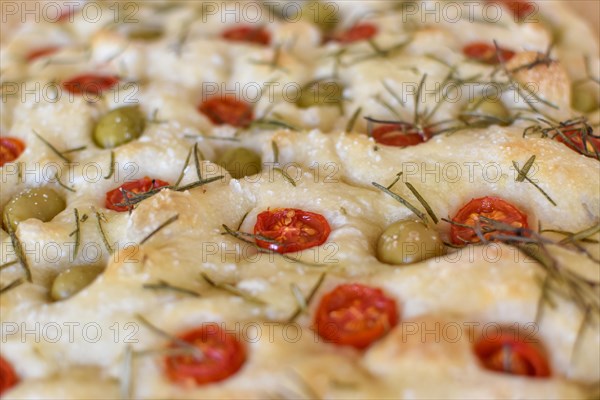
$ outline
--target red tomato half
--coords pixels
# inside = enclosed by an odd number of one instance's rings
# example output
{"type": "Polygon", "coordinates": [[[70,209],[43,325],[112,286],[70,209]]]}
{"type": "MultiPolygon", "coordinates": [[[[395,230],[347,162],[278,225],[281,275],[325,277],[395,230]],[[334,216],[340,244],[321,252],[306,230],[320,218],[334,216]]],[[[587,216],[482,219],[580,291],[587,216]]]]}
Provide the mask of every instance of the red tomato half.
{"type": "Polygon", "coordinates": [[[299,251],[323,244],[327,239],[331,231],[331,229],[325,217],[319,214],[297,209],[282,208],[262,212],[257,217],[257,221],[254,227],[254,234],[259,235],[273,240],[276,242],[269,242],[257,239],[256,242],[259,247],[272,250],[281,254],[286,253],[299,251]]]}
{"type": "MultiPolygon", "coordinates": [[[[186,342],[199,349],[203,355],[202,359],[190,352],[189,354],[168,356],[165,360],[166,368],[166,374],[171,381],[179,383],[193,382],[197,385],[202,385],[222,381],[237,373],[246,361],[246,348],[234,335],[223,330],[216,324],[204,324],[201,327],[179,335],[179,339],[186,342]]],[[[172,347],[181,349],[181,345],[174,343],[172,347]]]]}
{"type": "Polygon", "coordinates": [[[198,110],[209,118],[214,124],[221,125],[227,124],[236,127],[246,127],[253,121],[253,109],[249,104],[236,99],[232,97],[213,97],[203,102],[198,108],[198,110]]]}
{"type": "Polygon", "coordinates": [[[398,323],[398,314],[396,302],[384,294],[380,289],[358,284],[345,284],[337,287],[322,298],[315,315],[315,324],[318,334],[323,338],[338,345],[349,346],[359,349],[364,349],[383,336],[398,323]]]}
{"type": "Polygon", "coordinates": [[[499,48],[498,49],[492,44],[481,42],[474,42],[467,45],[463,48],[463,54],[470,59],[483,63],[491,65],[495,65],[500,63],[500,61],[507,62],[515,55],[515,52],[507,49],[499,48]]]}
{"type": "Polygon", "coordinates": [[[519,338],[516,334],[503,332],[500,336],[492,339],[483,337],[477,341],[474,347],[474,351],[482,364],[485,368],[494,371],[509,374],[533,377],[550,377],[551,371],[548,362],[544,353],[535,343],[531,343],[519,338]]]}
{"type": "Polygon", "coordinates": [[[600,138],[590,136],[594,133],[591,129],[587,131],[586,142],[584,146],[583,128],[579,129],[566,129],[561,132],[570,140],[568,142],[562,135],[558,134],[553,138],[562,143],[563,143],[571,149],[589,157],[597,158],[596,151],[600,152],[600,138]]]}
{"type": "Polygon", "coordinates": [[[54,46],[48,46],[50,47],[45,47],[36,49],[31,51],[25,56],[25,60],[30,63],[31,62],[39,58],[45,57],[55,53],[60,49],[60,47],[54,46]]]}
{"type": "Polygon", "coordinates": [[[230,41],[251,43],[261,45],[268,46],[271,40],[270,33],[263,27],[242,26],[240,27],[235,27],[228,29],[222,33],[222,38],[230,41]]]}
{"type": "Polygon", "coordinates": [[[12,367],[4,358],[0,357],[0,396],[6,391],[12,388],[17,384],[19,380],[15,372],[12,367]]]}
{"type": "Polygon", "coordinates": [[[144,177],[144,178],[134,181],[127,182],[119,187],[106,193],[105,207],[112,210],[122,212],[130,210],[133,206],[118,205],[125,203],[125,195],[129,198],[134,197],[130,194],[124,192],[131,192],[136,194],[145,193],[158,188],[164,187],[170,185],[166,181],[151,179],[148,177],[144,177]]]}
{"type": "Polygon", "coordinates": [[[73,94],[79,95],[84,93],[89,94],[98,95],[116,85],[120,81],[116,76],[112,76],[92,74],[84,74],[72,78],[63,83],[63,87],[69,92],[73,94]]]}
{"type": "Polygon", "coordinates": [[[383,125],[372,130],[372,135],[376,142],[384,145],[402,147],[414,146],[427,141],[432,134],[426,129],[422,133],[418,131],[414,125],[407,123],[402,123],[400,124],[395,124],[383,125]]]}
{"type": "MultiPolygon", "coordinates": [[[[508,202],[500,198],[494,197],[485,197],[472,200],[462,207],[452,221],[462,225],[475,226],[481,216],[518,228],[528,228],[527,216],[514,206],[508,202]]],[[[453,224],[450,232],[452,243],[458,245],[462,245],[479,242],[480,240],[474,230],[465,226],[461,226],[453,224]]],[[[510,235],[515,235],[515,233],[510,231],[495,231],[493,232],[485,233],[484,236],[487,240],[497,234],[510,235]]],[[[481,230],[483,230],[490,225],[480,221],[481,230]]]]}
{"type": "Polygon", "coordinates": [[[506,8],[514,15],[517,20],[522,20],[527,17],[531,15],[535,10],[535,6],[529,1],[525,0],[488,0],[488,2],[500,4],[506,8]]]}
{"type": "Polygon", "coordinates": [[[369,23],[360,23],[341,33],[334,38],[337,41],[344,44],[347,44],[370,39],[375,36],[378,32],[378,28],[374,25],[369,23]]]}
{"type": "Polygon", "coordinates": [[[0,167],[4,166],[7,163],[15,161],[21,154],[25,149],[25,144],[18,139],[9,137],[0,137],[0,167]]]}

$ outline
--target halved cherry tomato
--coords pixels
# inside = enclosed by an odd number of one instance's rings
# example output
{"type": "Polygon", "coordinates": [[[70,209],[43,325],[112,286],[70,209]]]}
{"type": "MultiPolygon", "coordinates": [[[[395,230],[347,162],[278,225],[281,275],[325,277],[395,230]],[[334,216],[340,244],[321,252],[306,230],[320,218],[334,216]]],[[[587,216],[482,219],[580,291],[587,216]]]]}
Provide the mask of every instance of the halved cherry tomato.
{"type": "Polygon", "coordinates": [[[535,6],[529,1],[525,0],[487,0],[491,3],[496,3],[506,7],[519,21],[529,16],[535,10],[535,6]]]}
{"type": "Polygon", "coordinates": [[[91,74],[83,74],[78,76],[74,77],[63,83],[63,87],[70,93],[78,95],[86,93],[89,94],[98,95],[116,85],[120,80],[115,76],[91,74]]]}
{"type": "Polygon", "coordinates": [[[222,38],[230,41],[251,43],[260,45],[269,46],[271,39],[270,33],[262,26],[257,27],[247,26],[243,26],[239,27],[235,27],[228,29],[222,33],[222,38]]]}
{"type": "Polygon", "coordinates": [[[498,337],[492,338],[482,337],[475,344],[474,351],[484,368],[494,371],[509,374],[533,377],[550,377],[551,371],[547,359],[542,349],[534,343],[530,343],[519,337],[516,333],[510,332],[502,332],[498,337]]]}
{"type": "Polygon", "coordinates": [[[30,63],[31,62],[39,58],[51,55],[52,54],[57,52],[60,48],[61,47],[54,46],[50,46],[48,47],[44,47],[36,49],[31,51],[25,56],[25,60],[30,63]]]}
{"type": "Polygon", "coordinates": [[[0,356],[0,396],[6,391],[10,389],[16,385],[19,381],[19,379],[12,367],[5,359],[0,356]]]}
{"type": "Polygon", "coordinates": [[[62,11],[60,15],[58,17],[57,22],[62,23],[66,22],[67,21],[71,21],[72,16],[73,16],[80,10],[73,8],[69,8],[69,9],[62,11]]]}
{"type": "Polygon", "coordinates": [[[382,144],[392,146],[405,147],[417,145],[426,141],[430,138],[431,133],[428,129],[424,129],[424,132],[420,132],[415,126],[409,123],[401,123],[399,124],[395,124],[383,125],[372,130],[372,135],[376,142],[382,144]]]}
{"type": "Polygon", "coordinates": [[[378,28],[374,25],[369,23],[360,23],[355,25],[347,30],[337,35],[334,39],[340,43],[347,44],[370,39],[375,36],[378,32],[378,28]]]}
{"type": "Polygon", "coordinates": [[[364,349],[383,336],[398,323],[398,312],[395,300],[388,297],[380,289],[358,284],[344,284],[337,287],[322,298],[315,315],[315,326],[318,333],[322,338],[339,345],[350,346],[359,349],[364,349]]]}
{"type": "Polygon", "coordinates": [[[130,210],[133,206],[119,205],[126,202],[125,195],[129,199],[133,197],[132,193],[137,194],[146,193],[152,190],[167,186],[170,184],[162,180],[152,179],[145,177],[135,181],[126,182],[121,186],[106,193],[105,207],[112,210],[122,212],[130,210]]]}
{"type": "Polygon", "coordinates": [[[564,144],[571,149],[579,153],[590,157],[597,158],[598,156],[596,152],[600,152],[600,138],[592,136],[593,132],[592,128],[585,127],[569,129],[567,128],[560,131],[568,140],[565,139],[561,134],[557,134],[554,139],[564,144]],[[584,129],[585,131],[585,146],[584,143],[584,129]]]}
{"type": "Polygon", "coordinates": [[[273,242],[256,239],[256,242],[259,247],[271,250],[282,254],[286,253],[299,251],[323,244],[327,239],[331,231],[331,229],[325,217],[319,214],[297,209],[285,208],[278,208],[260,213],[257,217],[257,221],[254,227],[254,234],[273,240],[273,242]]]}
{"type": "MultiPolygon", "coordinates": [[[[246,350],[244,345],[232,334],[221,329],[218,324],[211,323],[177,336],[179,339],[192,345],[200,350],[202,357],[197,356],[192,351],[188,354],[167,356],[165,361],[166,367],[166,374],[173,382],[184,383],[190,382],[201,385],[222,381],[237,373],[246,361],[246,350]]],[[[176,348],[183,348],[174,342],[171,347],[176,348]]]]}
{"type": "Polygon", "coordinates": [[[15,161],[21,154],[25,149],[25,144],[20,140],[15,138],[9,137],[0,137],[0,167],[2,167],[7,163],[15,161]]]}
{"type": "Polygon", "coordinates": [[[471,243],[476,243],[481,240],[473,229],[466,226],[475,226],[478,221],[485,239],[490,239],[499,234],[506,235],[518,235],[513,231],[505,231],[497,230],[486,232],[486,228],[490,228],[490,224],[479,220],[481,216],[517,228],[528,228],[527,216],[514,206],[508,202],[500,198],[494,197],[485,197],[481,198],[473,199],[460,209],[452,221],[458,224],[452,224],[450,233],[452,242],[457,245],[463,245],[471,243]]]}
{"type": "Polygon", "coordinates": [[[253,121],[253,109],[248,103],[238,100],[231,96],[227,96],[225,97],[215,97],[205,100],[198,108],[198,110],[208,117],[213,123],[219,125],[228,124],[237,127],[246,127],[253,121]]]}
{"type": "Polygon", "coordinates": [[[498,49],[492,44],[481,42],[474,42],[467,45],[463,48],[463,54],[467,57],[473,60],[490,65],[495,65],[500,63],[500,61],[507,62],[515,55],[515,52],[507,49],[499,48],[498,49]]]}

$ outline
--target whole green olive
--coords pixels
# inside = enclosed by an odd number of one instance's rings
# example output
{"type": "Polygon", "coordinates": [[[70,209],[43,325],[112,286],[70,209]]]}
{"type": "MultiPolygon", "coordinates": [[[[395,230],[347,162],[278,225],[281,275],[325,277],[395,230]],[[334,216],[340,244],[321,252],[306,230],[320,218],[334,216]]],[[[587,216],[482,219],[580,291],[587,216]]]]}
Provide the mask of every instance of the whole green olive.
{"type": "Polygon", "coordinates": [[[414,263],[429,258],[443,255],[445,250],[443,243],[438,233],[421,222],[412,220],[402,220],[394,223],[388,227],[381,235],[378,241],[377,248],[377,257],[381,262],[394,265],[414,263]]]}
{"type": "Polygon", "coordinates": [[[151,41],[156,40],[163,36],[164,32],[160,27],[156,26],[141,26],[128,32],[128,37],[133,40],[151,41]]]}
{"type": "Polygon", "coordinates": [[[96,125],[93,135],[93,140],[99,147],[107,149],[113,148],[129,142],[140,137],[142,135],[145,125],[145,118],[138,106],[127,106],[114,109],[102,116],[96,125]]]}
{"type": "Polygon", "coordinates": [[[343,99],[343,86],[336,82],[328,81],[319,81],[310,84],[302,88],[299,99],[297,101],[297,105],[301,108],[308,108],[314,106],[339,106],[343,99]]]}
{"type": "Polygon", "coordinates": [[[257,174],[262,170],[262,161],[260,155],[249,149],[242,147],[229,149],[218,159],[217,164],[226,169],[234,179],[240,179],[246,176],[249,176],[257,174]]]}
{"type": "Polygon", "coordinates": [[[510,114],[500,99],[492,99],[484,96],[475,98],[465,106],[460,115],[461,119],[471,124],[482,125],[482,126],[497,125],[505,126],[510,124],[510,114]]]}
{"type": "Polygon", "coordinates": [[[6,204],[3,214],[3,221],[6,228],[9,222],[12,229],[16,229],[17,225],[21,222],[30,218],[38,219],[44,222],[52,220],[55,216],[66,208],[65,200],[55,191],[49,188],[42,187],[38,188],[31,188],[24,191],[14,197],[6,204]]]}
{"type": "Polygon", "coordinates": [[[82,265],[70,268],[57,275],[52,284],[50,294],[51,298],[56,301],[63,300],[71,297],[86,287],[91,283],[102,273],[103,267],[82,265]]]}
{"type": "Polygon", "coordinates": [[[596,110],[600,107],[598,100],[597,94],[590,89],[585,87],[574,87],[572,91],[572,107],[576,110],[583,113],[589,113],[596,110]]]}

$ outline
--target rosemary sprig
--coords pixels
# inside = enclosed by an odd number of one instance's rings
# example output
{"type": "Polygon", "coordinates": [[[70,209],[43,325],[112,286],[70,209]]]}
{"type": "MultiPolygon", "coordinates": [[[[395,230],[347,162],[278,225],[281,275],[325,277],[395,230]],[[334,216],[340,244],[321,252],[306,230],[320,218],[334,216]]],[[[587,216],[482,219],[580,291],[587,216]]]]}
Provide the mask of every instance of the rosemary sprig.
{"type": "MultiPolygon", "coordinates": [[[[545,233],[547,232],[560,234],[566,236],[570,236],[574,235],[574,233],[562,230],[552,229],[539,229],[539,233],[545,233]]],[[[593,239],[587,237],[585,238],[580,239],[581,242],[586,243],[592,243],[596,244],[600,242],[599,240],[593,239]]],[[[568,240],[568,238],[566,238],[562,240],[568,240]]]]}
{"type": "Polygon", "coordinates": [[[393,90],[385,80],[382,80],[382,85],[387,92],[402,106],[406,105],[405,104],[405,103],[401,97],[393,90]]]}
{"type": "Polygon", "coordinates": [[[102,239],[103,242],[109,254],[112,254],[114,250],[110,244],[110,243],[102,225],[102,221],[106,221],[106,217],[102,214],[96,210],[95,214],[97,222],[97,227],[101,235],[102,239]]]}
{"type": "Polygon", "coordinates": [[[297,185],[293,178],[285,171],[282,169],[278,167],[274,167],[273,170],[274,171],[280,173],[284,178],[286,180],[293,186],[296,187],[297,185]]]}
{"type": "Polygon", "coordinates": [[[390,190],[394,187],[401,178],[403,174],[403,172],[399,172],[396,176],[394,180],[391,184],[387,186],[387,189],[390,190]]]}
{"type": "Polygon", "coordinates": [[[136,314],[136,318],[145,326],[150,330],[156,334],[170,341],[177,346],[182,347],[189,350],[197,360],[201,360],[205,358],[203,351],[198,347],[164,331],[159,328],[150,322],[144,317],[140,314],[136,314]]]}
{"type": "Polygon", "coordinates": [[[583,336],[584,331],[587,325],[591,325],[593,328],[593,324],[591,324],[591,309],[587,308],[584,313],[577,331],[575,341],[571,350],[570,363],[573,364],[575,357],[577,351],[581,343],[581,339],[583,336]]]}
{"type": "Polygon", "coordinates": [[[182,169],[179,175],[177,180],[173,186],[177,188],[181,182],[185,174],[185,170],[187,169],[193,150],[194,146],[192,146],[189,150],[182,169]]]}
{"type": "MultiPolygon", "coordinates": [[[[395,54],[399,52],[413,40],[411,36],[407,40],[394,44],[387,48],[383,48],[380,46],[373,40],[369,40],[368,43],[371,48],[372,52],[368,53],[368,54],[356,57],[347,63],[343,61],[339,64],[344,67],[348,67],[376,58],[388,58],[395,54]]],[[[353,55],[351,52],[347,52],[348,55],[353,55]]]]}
{"type": "MultiPolygon", "coordinates": [[[[529,172],[531,168],[534,164],[536,157],[535,155],[532,155],[525,164],[522,170],[516,170],[518,171],[518,175],[516,179],[516,182],[522,182],[526,179],[529,172]]],[[[513,160],[513,164],[515,163],[513,160]]]]}
{"type": "Polygon", "coordinates": [[[399,195],[393,192],[389,189],[375,182],[372,182],[372,185],[383,192],[402,204],[417,216],[421,220],[426,223],[428,222],[426,215],[420,211],[408,201],[399,195]]]}
{"type": "Polygon", "coordinates": [[[60,158],[67,163],[71,163],[70,159],[63,155],[63,153],[58,150],[49,142],[38,133],[34,130],[32,130],[33,134],[41,141],[54,153],[60,158]]]}
{"type": "Polygon", "coordinates": [[[74,214],[76,229],[68,235],[70,237],[74,235],[75,235],[75,245],[73,253],[73,262],[77,257],[78,252],[80,245],[80,226],[79,213],[77,208],[74,208],[74,214]]]}
{"type": "Polygon", "coordinates": [[[153,189],[147,192],[139,193],[135,193],[130,191],[122,190],[123,194],[124,202],[114,205],[121,207],[130,207],[134,206],[144,200],[153,196],[163,190],[168,189],[179,192],[182,192],[214,182],[224,178],[224,175],[218,176],[201,180],[179,187],[172,185],[164,186],[159,188],[153,189]]]}
{"type": "Polygon", "coordinates": [[[433,210],[427,202],[419,193],[413,185],[408,182],[404,182],[407,187],[413,194],[421,204],[426,210],[428,214],[431,218],[436,225],[439,221],[433,210]]]}
{"type": "Polygon", "coordinates": [[[27,281],[32,282],[32,276],[31,272],[26,256],[23,251],[21,242],[17,236],[12,225],[10,217],[8,213],[5,214],[6,222],[6,228],[10,238],[14,250],[17,257],[25,272],[27,281]]]}
{"type": "Polygon", "coordinates": [[[16,260],[12,260],[14,261],[7,262],[1,265],[0,266],[0,271],[13,265],[17,264],[20,261],[16,260]]]}
{"type": "Polygon", "coordinates": [[[421,79],[418,86],[417,91],[414,97],[414,112],[413,121],[415,125],[420,126],[422,121],[421,120],[423,116],[419,113],[419,108],[423,91],[424,86],[427,78],[427,74],[424,74],[421,79]]]}
{"type": "Polygon", "coordinates": [[[163,124],[168,122],[168,120],[162,120],[158,119],[158,117],[159,109],[157,108],[153,110],[151,118],[148,120],[146,121],[150,124],[163,124]]]}
{"type": "Polygon", "coordinates": [[[144,244],[160,231],[168,226],[178,220],[180,214],[176,214],[164,222],[154,230],[140,242],[140,246],[144,244]]]}
{"type": "Polygon", "coordinates": [[[201,295],[195,291],[173,285],[161,279],[157,283],[151,284],[144,284],[143,287],[144,289],[161,290],[169,290],[181,293],[195,297],[200,297],[201,295]]]}
{"type": "Polygon", "coordinates": [[[87,146],[82,146],[75,148],[66,150],[62,152],[63,155],[72,153],[82,151],[87,149],[87,146]]]}
{"type": "Polygon", "coordinates": [[[292,323],[303,313],[305,313],[312,300],[324,281],[326,276],[326,272],[320,273],[320,275],[316,283],[309,292],[308,296],[304,297],[300,290],[298,286],[293,283],[290,286],[290,288],[298,305],[298,307],[294,313],[288,318],[288,323],[292,323]]]}
{"type": "Polygon", "coordinates": [[[209,284],[212,287],[229,293],[235,296],[240,297],[245,300],[255,303],[259,305],[267,305],[267,303],[261,299],[253,296],[239,289],[235,286],[231,284],[225,283],[219,283],[210,278],[207,274],[201,272],[201,276],[205,282],[209,284]]]}
{"type": "Polygon", "coordinates": [[[58,172],[56,172],[53,179],[63,188],[71,192],[75,193],[76,191],[76,190],[72,188],[67,186],[66,184],[62,183],[58,176],[58,172]]]}
{"type": "Polygon", "coordinates": [[[114,174],[115,170],[115,152],[112,150],[111,149],[110,158],[109,173],[103,178],[106,180],[110,179],[114,174]]]}
{"type": "Polygon", "coordinates": [[[17,279],[13,281],[4,287],[2,288],[0,288],[0,295],[1,295],[19,286],[25,282],[26,281],[22,278],[17,278],[17,279]]]}
{"type": "Polygon", "coordinates": [[[528,173],[535,161],[536,156],[534,154],[526,163],[523,168],[524,169],[519,169],[519,165],[516,161],[512,161],[513,166],[518,173],[518,175],[515,180],[518,182],[526,181],[533,185],[553,206],[557,206],[557,204],[540,186],[527,176],[528,173]]]}
{"type": "Polygon", "coordinates": [[[358,107],[354,112],[351,117],[346,126],[345,131],[346,132],[352,132],[356,123],[357,120],[362,112],[362,107],[358,107]]]}
{"type": "Polygon", "coordinates": [[[274,129],[282,128],[287,129],[293,131],[299,131],[300,128],[281,120],[262,118],[264,119],[259,119],[255,120],[250,124],[250,128],[274,129]]]}
{"type": "MultiPolygon", "coordinates": [[[[589,237],[599,232],[600,232],[600,222],[591,227],[578,232],[572,234],[568,233],[568,237],[560,241],[559,244],[564,245],[564,244],[573,243],[579,241],[592,240],[589,237]]],[[[591,241],[594,243],[598,243],[598,241],[591,241]]]]}
{"type": "Polygon", "coordinates": [[[200,163],[200,159],[204,160],[205,159],[204,154],[200,151],[198,147],[198,143],[194,143],[193,150],[194,160],[197,176],[199,181],[202,181],[202,176],[200,163]]]}

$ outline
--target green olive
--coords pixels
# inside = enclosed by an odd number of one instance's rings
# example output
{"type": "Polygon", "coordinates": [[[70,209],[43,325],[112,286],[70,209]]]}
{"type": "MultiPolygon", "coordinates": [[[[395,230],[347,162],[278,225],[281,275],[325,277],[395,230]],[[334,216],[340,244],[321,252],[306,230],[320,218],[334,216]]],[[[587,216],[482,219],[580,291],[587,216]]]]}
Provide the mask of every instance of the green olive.
{"type": "Polygon", "coordinates": [[[510,124],[510,114],[500,99],[492,99],[482,96],[474,99],[466,105],[460,115],[462,120],[471,124],[484,126],[495,125],[500,125],[504,126],[510,124]]]}
{"type": "Polygon", "coordinates": [[[297,105],[301,108],[307,108],[321,105],[325,106],[329,105],[334,106],[339,106],[343,99],[343,86],[335,82],[319,81],[305,86],[300,93],[300,97],[297,101],[297,105]]]}
{"type": "Polygon", "coordinates": [[[132,30],[128,33],[128,37],[133,40],[151,41],[156,40],[163,36],[164,32],[160,27],[154,26],[143,26],[136,29],[132,30]]]}
{"type": "Polygon", "coordinates": [[[329,33],[335,29],[339,22],[338,6],[334,2],[325,0],[317,1],[310,1],[306,2],[301,11],[302,19],[317,25],[324,33],[329,33]]]}
{"type": "Polygon", "coordinates": [[[63,300],[71,297],[86,287],[96,279],[96,277],[102,273],[103,267],[83,265],[70,268],[60,273],[53,281],[50,293],[51,298],[56,301],[63,300]]]}
{"type": "Polygon", "coordinates": [[[576,110],[583,113],[589,113],[596,110],[600,107],[596,93],[591,90],[584,87],[574,87],[572,91],[572,107],[576,110]]]}
{"type": "Polygon", "coordinates": [[[28,189],[12,198],[4,208],[3,219],[5,227],[8,227],[9,220],[12,230],[16,229],[17,225],[21,222],[30,218],[38,219],[44,222],[52,220],[55,216],[66,208],[65,200],[56,192],[53,189],[41,187],[28,189]]]}
{"type": "Polygon", "coordinates": [[[246,176],[249,176],[257,174],[262,170],[262,161],[260,155],[249,149],[241,147],[227,150],[218,160],[217,163],[218,164],[227,170],[234,179],[240,179],[246,176]]]}
{"type": "Polygon", "coordinates": [[[111,110],[101,117],[96,126],[93,135],[94,142],[100,147],[108,149],[116,147],[129,142],[140,137],[144,129],[145,123],[145,118],[138,106],[127,106],[111,110]]]}
{"type": "Polygon", "coordinates": [[[445,250],[443,243],[439,235],[436,231],[431,229],[421,222],[412,220],[398,221],[391,225],[383,232],[378,241],[377,248],[377,255],[379,260],[384,263],[396,265],[403,264],[411,264],[429,258],[443,255],[445,250]]]}

